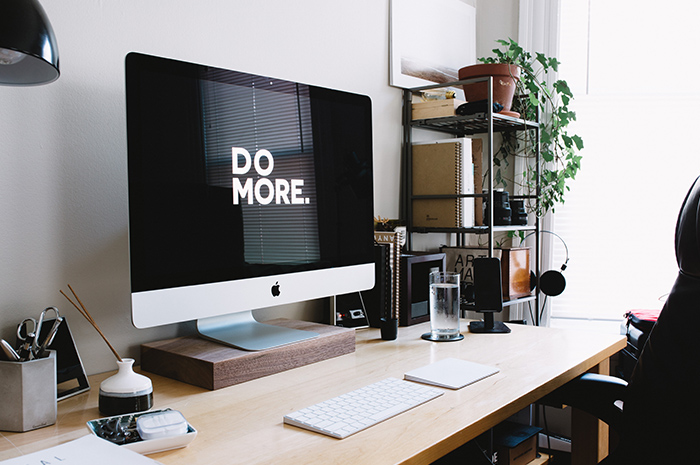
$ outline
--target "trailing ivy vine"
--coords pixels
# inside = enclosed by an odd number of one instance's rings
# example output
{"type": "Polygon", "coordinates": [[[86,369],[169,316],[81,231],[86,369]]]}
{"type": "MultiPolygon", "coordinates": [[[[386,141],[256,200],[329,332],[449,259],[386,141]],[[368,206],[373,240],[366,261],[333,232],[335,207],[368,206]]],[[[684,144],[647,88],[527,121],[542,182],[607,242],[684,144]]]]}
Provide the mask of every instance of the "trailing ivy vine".
{"type": "MultiPolygon", "coordinates": [[[[577,135],[570,135],[567,130],[567,126],[576,119],[576,114],[568,108],[573,95],[566,81],[561,79],[549,84],[547,80],[548,74],[558,72],[559,61],[540,53],[533,55],[513,40],[497,40],[501,47],[493,50],[494,57],[478,59],[484,63],[516,64],[521,70],[514,100],[512,110],[520,113],[525,120],[536,121],[539,115],[540,126],[540,153],[544,162],[541,172],[541,201],[538,215],[543,215],[550,210],[554,211],[555,204],[564,204],[564,197],[569,188],[569,181],[574,179],[581,165],[581,156],[579,152],[583,147],[583,140],[577,135]]],[[[507,187],[507,181],[503,175],[503,168],[509,166],[511,156],[523,156],[531,159],[535,156],[536,142],[533,130],[505,133],[500,148],[494,155],[494,179],[496,183],[507,187]]],[[[523,174],[524,185],[530,192],[535,192],[536,184],[536,171],[533,163],[526,163],[527,168],[523,174]]]]}

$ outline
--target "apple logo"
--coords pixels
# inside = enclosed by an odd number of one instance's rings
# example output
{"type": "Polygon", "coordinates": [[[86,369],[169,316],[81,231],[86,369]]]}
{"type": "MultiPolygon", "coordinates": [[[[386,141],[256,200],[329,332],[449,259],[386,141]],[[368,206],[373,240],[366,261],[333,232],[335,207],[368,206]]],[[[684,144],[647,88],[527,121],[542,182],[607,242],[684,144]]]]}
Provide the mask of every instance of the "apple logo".
{"type": "Polygon", "coordinates": [[[276,282],[275,285],[272,286],[271,291],[273,297],[278,297],[280,294],[280,286],[278,282],[276,282]]]}

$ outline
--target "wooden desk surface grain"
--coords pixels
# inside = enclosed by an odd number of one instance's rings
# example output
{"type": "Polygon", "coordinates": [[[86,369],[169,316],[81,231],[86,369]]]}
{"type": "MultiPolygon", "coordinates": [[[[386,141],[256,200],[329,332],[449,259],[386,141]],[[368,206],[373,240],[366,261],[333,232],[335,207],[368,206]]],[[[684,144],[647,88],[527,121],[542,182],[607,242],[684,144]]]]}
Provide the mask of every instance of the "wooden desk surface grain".
{"type": "MultiPolygon", "coordinates": [[[[554,389],[595,366],[624,347],[624,338],[615,335],[513,325],[511,334],[471,334],[463,321],[464,341],[436,343],[419,339],[429,328],[427,323],[400,329],[397,341],[382,341],[376,329],[358,329],[356,351],[350,354],[214,391],[204,389],[148,373],[154,384],[154,407],[179,409],[199,433],[189,447],[150,455],[162,464],[329,464],[390,464],[403,463],[428,464],[507,418],[554,389]],[[283,424],[285,414],[388,377],[402,378],[405,372],[448,357],[454,357],[499,367],[498,374],[456,391],[446,389],[443,396],[345,439],[339,440],[283,424]]],[[[97,408],[99,383],[112,373],[90,376],[91,391],[60,402],[56,425],[25,433],[0,433],[0,461],[63,443],[87,435],[86,421],[101,417],[97,408]]]]}

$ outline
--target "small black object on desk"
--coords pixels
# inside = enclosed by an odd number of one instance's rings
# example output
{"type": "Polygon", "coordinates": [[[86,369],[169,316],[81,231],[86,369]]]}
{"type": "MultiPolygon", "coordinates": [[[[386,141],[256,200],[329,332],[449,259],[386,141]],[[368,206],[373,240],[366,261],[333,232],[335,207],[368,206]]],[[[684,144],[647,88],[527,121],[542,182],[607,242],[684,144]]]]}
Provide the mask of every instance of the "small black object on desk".
{"type": "Polygon", "coordinates": [[[398,335],[398,318],[381,318],[380,323],[380,328],[381,338],[384,340],[395,340],[398,335]]]}

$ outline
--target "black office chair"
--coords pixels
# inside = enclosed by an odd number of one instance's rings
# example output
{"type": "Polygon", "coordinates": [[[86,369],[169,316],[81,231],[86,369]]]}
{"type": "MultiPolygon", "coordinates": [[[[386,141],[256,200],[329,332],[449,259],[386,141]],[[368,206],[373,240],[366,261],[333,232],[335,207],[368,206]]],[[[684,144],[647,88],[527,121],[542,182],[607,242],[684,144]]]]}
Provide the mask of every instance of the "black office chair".
{"type": "MultiPolygon", "coordinates": [[[[635,367],[629,384],[614,377],[586,374],[557,390],[547,400],[572,405],[592,414],[610,425],[620,436],[619,446],[600,464],[700,464],[700,178],[697,178],[683,203],[677,222],[675,243],[679,274],[635,367]],[[622,410],[613,404],[619,400],[625,402],[622,410]]],[[[649,218],[649,227],[654,227],[653,218],[649,218]]]]}

